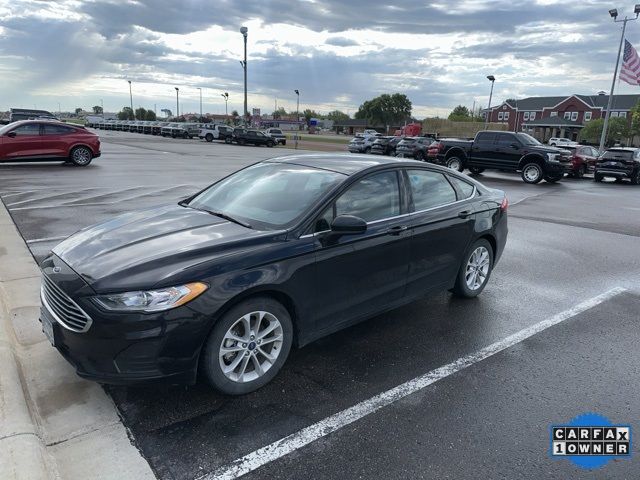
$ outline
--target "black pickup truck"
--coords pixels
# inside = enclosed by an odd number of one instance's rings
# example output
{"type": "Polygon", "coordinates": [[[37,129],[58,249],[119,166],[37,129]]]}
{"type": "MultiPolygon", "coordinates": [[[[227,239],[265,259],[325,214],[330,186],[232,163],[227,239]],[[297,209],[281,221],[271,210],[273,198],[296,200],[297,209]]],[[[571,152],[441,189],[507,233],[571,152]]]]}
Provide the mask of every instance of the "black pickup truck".
{"type": "Polygon", "coordinates": [[[441,139],[430,146],[427,155],[427,161],[443,165],[462,172],[466,167],[472,174],[478,174],[487,169],[520,172],[524,182],[532,184],[538,183],[543,179],[550,183],[559,181],[571,167],[571,160],[567,151],[557,148],[545,146],[528,134],[500,131],[482,131],[477,133],[474,140],[441,139]]]}
{"type": "Polygon", "coordinates": [[[274,139],[257,130],[242,128],[244,127],[238,127],[233,130],[232,141],[240,145],[252,144],[256,146],[264,145],[268,147],[273,147],[275,143],[274,139]]]}

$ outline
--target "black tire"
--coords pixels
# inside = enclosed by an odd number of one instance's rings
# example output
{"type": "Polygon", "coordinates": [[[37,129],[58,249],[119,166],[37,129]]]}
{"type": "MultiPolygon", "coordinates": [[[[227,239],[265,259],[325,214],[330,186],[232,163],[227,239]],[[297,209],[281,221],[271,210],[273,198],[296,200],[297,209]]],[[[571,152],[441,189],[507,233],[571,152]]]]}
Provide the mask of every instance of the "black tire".
{"type": "Polygon", "coordinates": [[[479,239],[471,245],[463,258],[456,280],[454,287],[452,291],[456,296],[464,298],[473,298],[479,295],[485,288],[489,280],[493,268],[494,254],[491,244],[485,239],[479,239]],[[467,270],[471,257],[476,250],[481,248],[484,248],[488,253],[489,259],[488,270],[481,285],[474,289],[469,286],[467,282],[467,270]]]}
{"type": "Polygon", "coordinates": [[[564,176],[564,174],[549,174],[544,176],[544,180],[548,183],[555,183],[561,180],[564,176]]]}
{"type": "Polygon", "coordinates": [[[534,162],[530,162],[523,166],[521,176],[524,182],[530,184],[536,184],[543,180],[544,175],[542,167],[538,163],[534,162]]]}
{"type": "Polygon", "coordinates": [[[594,173],[594,181],[597,182],[602,182],[603,178],[602,174],[594,173]]]}
{"type": "Polygon", "coordinates": [[[210,133],[209,133],[205,135],[205,140],[208,142],[212,142],[213,140],[213,135],[210,133]]]}
{"type": "Polygon", "coordinates": [[[83,167],[88,165],[92,162],[93,155],[92,151],[87,147],[83,146],[79,146],[72,149],[70,153],[69,159],[74,165],[83,167]]]}
{"type": "Polygon", "coordinates": [[[415,159],[419,161],[424,161],[424,153],[421,151],[417,151],[415,155],[415,159]]]}
{"type": "Polygon", "coordinates": [[[484,172],[485,170],[484,168],[476,167],[469,167],[469,170],[471,174],[478,175],[484,172]]]}
{"type": "Polygon", "coordinates": [[[184,140],[185,139],[189,139],[191,138],[189,134],[185,132],[183,135],[184,140]]]}
{"type": "Polygon", "coordinates": [[[365,155],[366,154],[369,154],[371,152],[371,148],[370,147],[366,147],[364,150],[365,155]]]}
{"type": "Polygon", "coordinates": [[[267,147],[272,148],[274,146],[274,142],[272,141],[267,141],[266,144],[267,147]]]}
{"type": "Polygon", "coordinates": [[[238,140],[238,144],[241,145],[245,145],[246,142],[245,139],[241,139],[243,138],[239,139],[238,140]]]}
{"type": "Polygon", "coordinates": [[[224,142],[227,144],[231,144],[232,142],[232,141],[231,137],[225,137],[224,142]]]}
{"type": "Polygon", "coordinates": [[[462,158],[456,155],[453,155],[446,159],[445,164],[446,167],[456,171],[461,172],[464,170],[464,162],[462,158]]]}
{"type": "MultiPolygon", "coordinates": [[[[203,352],[200,363],[202,372],[208,381],[216,390],[229,395],[242,395],[257,390],[272,380],[277,374],[285,362],[291,348],[293,336],[293,328],[290,315],[286,308],[271,297],[254,297],[246,300],[233,307],[220,318],[211,331],[203,348],[203,352]],[[219,355],[226,334],[241,317],[253,312],[267,312],[275,317],[280,324],[282,331],[282,340],[276,360],[264,374],[253,380],[242,383],[229,378],[223,373],[219,355]]],[[[244,355],[239,352],[237,354],[252,358],[252,354],[246,355],[246,352],[260,351],[260,346],[254,345],[254,350],[250,349],[253,338],[249,344],[237,344],[232,346],[240,346],[246,345],[244,355]]],[[[230,352],[231,357],[228,361],[232,362],[236,357],[230,352]]],[[[258,352],[256,358],[262,358],[258,352]]],[[[249,361],[253,369],[253,360],[249,361]]],[[[267,353],[272,354],[273,349],[267,353]]]]}
{"type": "Polygon", "coordinates": [[[640,185],[640,168],[637,168],[635,172],[632,176],[630,180],[632,185],[640,185]]]}

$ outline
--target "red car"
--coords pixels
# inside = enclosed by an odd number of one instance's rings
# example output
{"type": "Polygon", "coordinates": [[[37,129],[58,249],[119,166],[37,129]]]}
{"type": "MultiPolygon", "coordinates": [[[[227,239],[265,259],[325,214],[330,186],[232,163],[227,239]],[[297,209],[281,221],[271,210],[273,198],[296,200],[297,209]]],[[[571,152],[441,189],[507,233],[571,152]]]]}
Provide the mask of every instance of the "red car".
{"type": "Polygon", "coordinates": [[[86,130],[82,127],[66,124],[56,121],[32,120],[17,121],[0,128],[0,162],[45,161],[58,161],[62,160],[80,166],[86,166],[90,164],[92,159],[100,156],[100,141],[97,135],[86,130]]]}
{"type": "Polygon", "coordinates": [[[598,150],[594,147],[583,145],[564,146],[558,145],[557,147],[570,152],[571,156],[571,166],[568,174],[576,178],[582,178],[585,173],[593,172],[598,155],[598,150]]]}

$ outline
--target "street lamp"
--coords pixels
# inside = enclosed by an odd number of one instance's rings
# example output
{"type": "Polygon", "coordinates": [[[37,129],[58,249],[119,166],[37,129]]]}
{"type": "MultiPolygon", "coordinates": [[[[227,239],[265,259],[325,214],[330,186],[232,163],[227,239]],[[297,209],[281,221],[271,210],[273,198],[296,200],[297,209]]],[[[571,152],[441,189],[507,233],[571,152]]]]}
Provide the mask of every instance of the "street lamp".
{"type": "Polygon", "coordinates": [[[198,87],[196,88],[199,90],[200,98],[200,122],[204,121],[202,119],[203,115],[202,108],[202,88],[198,87]]]}
{"type": "Polygon", "coordinates": [[[176,121],[179,116],[179,89],[178,87],[174,87],[176,91],[176,121]]]}
{"type": "Polygon", "coordinates": [[[105,117],[104,108],[104,103],[102,98],[100,101],[101,103],[102,115],[103,121],[105,117]]]}
{"type": "Polygon", "coordinates": [[[248,29],[245,25],[240,28],[240,32],[243,36],[244,40],[244,60],[242,64],[244,72],[244,121],[246,126],[248,117],[247,96],[247,43],[248,29]]]}
{"type": "Polygon", "coordinates": [[[488,127],[488,124],[489,118],[491,111],[490,112],[492,96],[494,86],[495,78],[493,75],[489,75],[486,77],[490,82],[491,80],[491,87],[489,100],[488,104],[487,113],[485,117],[485,131],[488,127]]]}
{"type": "Polygon", "coordinates": [[[599,145],[599,150],[602,151],[606,140],[610,114],[611,110],[615,84],[618,73],[619,62],[622,49],[627,22],[630,21],[637,20],[640,13],[640,4],[636,4],[634,8],[635,17],[629,18],[626,16],[622,20],[617,20],[618,14],[617,8],[609,10],[609,13],[615,23],[623,23],[622,31],[616,61],[616,63],[606,110],[604,113],[604,122],[599,145]]]}
{"type": "Polygon", "coordinates": [[[132,114],[133,116],[133,108],[132,91],[132,84],[131,80],[128,80],[130,92],[130,106],[132,114]]]}
{"type": "Polygon", "coordinates": [[[224,98],[225,102],[225,117],[228,117],[228,100],[229,96],[228,92],[225,92],[220,95],[224,98]]]}
{"type": "MultiPolygon", "coordinates": [[[[293,90],[297,96],[296,118],[296,123],[299,122],[299,98],[300,94],[298,89],[293,90]]],[[[298,147],[298,133],[296,133],[295,140],[295,149],[299,148],[298,147]]],[[[299,125],[298,123],[298,131],[300,130],[299,125]]]]}

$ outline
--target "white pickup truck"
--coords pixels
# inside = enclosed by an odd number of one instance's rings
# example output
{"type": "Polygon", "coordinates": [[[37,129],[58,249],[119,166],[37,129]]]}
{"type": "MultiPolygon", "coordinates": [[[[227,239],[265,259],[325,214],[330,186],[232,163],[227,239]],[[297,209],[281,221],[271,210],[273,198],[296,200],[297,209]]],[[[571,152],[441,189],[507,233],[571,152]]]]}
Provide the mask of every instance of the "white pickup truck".
{"type": "Polygon", "coordinates": [[[214,140],[225,140],[231,137],[231,135],[233,128],[226,125],[216,124],[205,124],[203,128],[200,129],[198,136],[200,139],[204,139],[208,142],[212,142],[214,140]]]}

